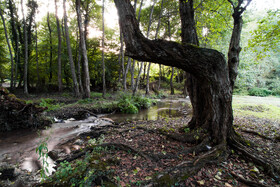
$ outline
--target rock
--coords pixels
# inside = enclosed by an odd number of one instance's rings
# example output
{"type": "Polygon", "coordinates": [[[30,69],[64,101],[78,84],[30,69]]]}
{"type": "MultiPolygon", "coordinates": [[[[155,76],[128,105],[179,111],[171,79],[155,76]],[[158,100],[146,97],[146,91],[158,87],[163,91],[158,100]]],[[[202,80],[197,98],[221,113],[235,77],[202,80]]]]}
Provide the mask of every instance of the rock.
{"type": "Polygon", "coordinates": [[[14,180],[16,177],[15,172],[14,174],[15,169],[14,167],[5,163],[3,164],[1,164],[0,169],[0,180],[14,180]]]}
{"type": "Polygon", "coordinates": [[[80,145],[80,146],[84,144],[84,141],[80,139],[76,139],[78,140],[74,140],[76,141],[72,144],[76,145],[80,145]]]}

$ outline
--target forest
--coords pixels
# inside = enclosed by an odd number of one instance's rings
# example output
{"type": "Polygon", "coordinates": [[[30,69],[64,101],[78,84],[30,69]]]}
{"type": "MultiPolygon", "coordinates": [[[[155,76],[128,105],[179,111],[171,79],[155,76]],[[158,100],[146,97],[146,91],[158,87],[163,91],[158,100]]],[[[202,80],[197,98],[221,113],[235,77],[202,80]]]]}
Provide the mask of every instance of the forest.
{"type": "Polygon", "coordinates": [[[280,4],[275,0],[271,0],[265,3],[258,0],[218,0],[214,2],[207,0],[53,0],[48,1],[36,0],[0,0],[0,7],[0,140],[0,186],[228,186],[280,186],[280,180],[280,41],[280,4]]]}

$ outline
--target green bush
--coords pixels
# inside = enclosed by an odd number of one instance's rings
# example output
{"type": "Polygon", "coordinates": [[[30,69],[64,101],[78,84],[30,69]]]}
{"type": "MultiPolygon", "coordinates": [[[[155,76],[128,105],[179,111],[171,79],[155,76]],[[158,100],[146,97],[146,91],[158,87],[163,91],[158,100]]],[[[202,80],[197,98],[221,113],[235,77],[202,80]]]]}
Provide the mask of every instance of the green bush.
{"type": "Polygon", "coordinates": [[[60,104],[54,104],[55,102],[55,100],[48,98],[44,99],[41,99],[39,106],[43,107],[47,107],[48,109],[45,111],[49,111],[58,110],[56,109],[60,108],[60,104]]]}
{"type": "Polygon", "coordinates": [[[253,88],[249,90],[249,95],[252,96],[259,96],[263,97],[268,96],[272,94],[272,91],[269,90],[265,88],[253,88]]]}
{"type": "Polygon", "coordinates": [[[134,97],[133,98],[133,102],[135,106],[139,109],[146,109],[150,107],[152,103],[150,99],[146,97],[140,96],[136,96],[134,97]]]}
{"type": "Polygon", "coordinates": [[[122,95],[117,105],[120,110],[120,112],[129,114],[133,114],[138,113],[139,109],[146,109],[150,107],[152,103],[151,99],[138,95],[139,96],[132,97],[131,95],[127,94],[122,94],[122,95]]]}

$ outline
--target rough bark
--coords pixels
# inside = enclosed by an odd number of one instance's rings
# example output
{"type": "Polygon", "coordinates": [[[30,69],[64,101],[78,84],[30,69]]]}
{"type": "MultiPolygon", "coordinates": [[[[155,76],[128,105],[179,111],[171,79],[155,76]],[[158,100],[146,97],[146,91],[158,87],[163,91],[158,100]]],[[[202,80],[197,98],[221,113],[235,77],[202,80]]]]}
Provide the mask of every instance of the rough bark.
{"type": "Polygon", "coordinates": [[[67,49],[69,58],[69,60],[71,71],[73,83],[73,85],[75,97],[79,97],[79,91],[78,84],[76,76],[74,63],[73,60],[72,51],[70,43],[70,39],[69,35],[67,19],[66,8],[66,0],[63,0],[64,17],[64,25],[66,41],[67,45],[67,49]]]}
{"type": "Polygon", "coordinates": [[[0,6],[0,14],[2,21],[2,23],[4,28],[5,36],[9,51],[11,60],[11,78],[10,87],[13,88],[14,72],[14,65],[13,56],[10,43],[7,32],[7,30],[4,17],[2,13],[2,9],[0,6]]]}
{"type": "Polygon", "coordinates": [[[27,31],[27,27],[24,13],[23,4],[23,0],[21,0],[21,9],[23,18],[24,30],[24,50],[25,48],[24,53],[24,94],[28,94],[28,81],[27,83],[28,79],[28,42],[27,31]]]}
{"type": "Polygon", "coordinates": [[[234,3],[230,0],[228,0],[231,4],[234,10],[234,12],[232,16],[234,21],[234,25],[231,38],[228,55],[228,64],[230,81],[233,89],[236,78],[238,73],[239,59],[239,54],[241,50],[240,43],[240,39],[243,21],[242,20],[242,13],[246,10],[247,6],[251,3],[251,0],[248,0],[245,6],[243,8],[242,5],[243,1],[242,0],[238,0],[238,2],[237,6],[234,6],[234,3]]]}
{"type": "Polygon", "coordinates": [[[86,98],[90,98],[90,83],[89,70],[88,63],[87,52],[86,45],[85,41],[84,32],[82,29],[82,19],[80,11],[80,4],[81,4],[80,0],[76,0],[76,6],[77,18],[79,30],[80,36],[80,42],[83,59],[83,67],[84,73],[83,71],[84,79],[84,97],[86,98]]]}
{"type": "Polygon", "coordinates": [[[54,0],[55,4],[55,12],[57,28],[58,40],[58,59],[57,57],[58,65],[58,91],[61,92],[62,92],[63,89],[62,84],[62,73],[61,56],[61,37],[60,22],[58,16],[57,0],[54,0]]]}
{"type": "Polygon", "coordinates": [[[204,117],[204,121],[200,124],[209,131],[214,142],[219,143],[226,141],[229,132],[232,127],[232,110],[231,103],[232,97],[229,80],[227,64],[224,55],[215,50],[197,47],[189,44],[180,44],[172,41],[156,40],[150,40],[144,37],[139,28],[138,22],[135,18],[135,15],[133,9],[128,0],[123,1],[115,0],[115,3],[118,9],[120,19],[120,23],[124,36],[124,40],[127,46],[126,55],[136,59],[137,60],[157,63],[169,66],[174,66],[182,69],[190,73],[203,83],[200,85],[206,90],[208,90],[208,94],[204,96],[205,100],[207,101],[206,108],[208,115],[204,117]]]}

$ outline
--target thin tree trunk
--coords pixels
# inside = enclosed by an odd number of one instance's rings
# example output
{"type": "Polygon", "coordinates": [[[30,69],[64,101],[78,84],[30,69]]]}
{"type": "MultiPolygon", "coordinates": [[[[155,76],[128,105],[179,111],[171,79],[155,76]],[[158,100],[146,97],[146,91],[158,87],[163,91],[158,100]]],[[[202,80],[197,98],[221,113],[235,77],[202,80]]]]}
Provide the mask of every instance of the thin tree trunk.
{"type": "Polygon", "coordinates": [[[62,92],[63,88],[62,81],[62,73],[61,56],[61,37],[60,22],[58,16],[57,0],[54,0],[55,4],[56,20],[57,27],[58,41],[58,59],[57,57],[58,65],[58,91],[61,92],[62,92]]]}
{"type": "Polygon", "coordinates": [[[126,65],[125,71],[123,75],[123,83],[124,91],[127,91],[127,88],[126,83],[128,71],[131,65],[131,58],[128,58],[127,67],[126,65]]]}
{"type": "MultiPolygon", "coordinates": [[[[124,48],[123,39],[123,35],[121,29],[120,30],[120,39],[121,45],[120,49],[121,59],[121,67],[120,67],[122,75],[121,77],[123,78],[125,73],[124,62],[124,48]]],[[[124,81],[122,83],[123,85],[123,89],[124,87],[124,81]]]]}
{"type": "Polygon", "coordinates": [[[81,49],[81,44],[78,38],[79,36],[78,31],[77,33],[77,47],[78,45],[77,49],[78,47],[77,52],[77,68],[78,80],[81,93],[84,94],[83,84],[82,83],[81,68],[81,51],[80,53],[81,49]]]}
{"type": "Polygon", "coordinates": [[[80,36],[81,47],[82,51],[82,55],[84,60],[83,62],[83,66],[84,72],[83,71],[84,79],[84,88],[85,96],[86,98],[90,98],[90,81],[89,72],[88,63],[87,52],[85,40],[84,35],[84,33],[82,29],[82,19],[80,11],[80,0],[76,0],[76,8],[78,24],[80,36]]]}
{"type": "MultiPolygon", "coordinates": [[[[141,65],[138,76],[137,77],[136,82],[134,87],[132,87],[133,91],[133,95],[135,95],[136,91],[137,92],[141,76],[141,74],[143,66],[143,62],[139,62],[141,63],[141,65]]],[[[140,23],[141,13],[143,2],[143,0],[141,0],[141,1],[138,14],[138,18],[137,18],[140,23]]],[[[136,15],[136,3],[134,9],[136,15]]],[[[135,61],[136,60],[133,60],[133,64],[135,61]]],[[[134,73],[133,74],[133,79],[134,77],[134,73]]],[[[134,68],[133,71],[134,72],[134,68]]],[[[139,63],[138,64],[139,66],[139,63]]]]}
{"type": "Polygon", "coordinates": [[[23,18],[24,30],[24,46],[25,52],[24,71],[24,94],[28,94],[28,81],[27,83],[28,79],[28,43],[26,23],[24,12],[23,5],[23,0],[21,0],[21,9],[23,18]]]}
{"type": "Polygon", "coordinates": [[[64,25],[67,47],[68,54],[69,58],[69,60],[71,71],[73,83],[74,93],[76,97],[80,97],[78,84],[76,76],[74,63],[73,60],[72,51],[70,43],[70,39],[69,35],[67,19],[66,8],[66,0],[63,0],[64,17],[64,25]]]}
{"type": "Polygon", "coordinates": [[[104,17],[105,11],[104,13],[105,7],[105,0],[103,0],[102,7],[102,70],[103,68],[102,74],[103,86],[103,90],[102,95],[104,99],[105,97],[106,91],[106,87],[105,72],[105,67],[104,54],[104,50],[105,44],[104,46],[105,38],[105,26],[104,21],[105,23],[104,17]]]}
{"type": "Polygon", "coordinates": [[[159,77],[158,86],[158,90],[162,89],[161,88],[161,79],[162,75],[161,68],[161,64],[159,64],[159,77]]]}
{"type": "Polygon", "coordinates": [[[143,62],[141,62],[140,70],[139,71],[136,81],[135,87],[133,91],[133,95],[134,97],[137,92],[139,86],[140,78],[143,67],[143,62]]]}
{"type": "Polygon", "coordinates": [[[47,14],[47,23],[49,32],[49,36],[50,52],[49,67],[49,85],[52,81],[52,53],[53,49],[52,44],[52,30],[50,24],[49,11],[47,14]]]}
{"type": "MultiPolygon", "coordinates": [[[[155,39],[157,39],[160,26],[161,22],[161,18],[163,7],[164,0],[162,0],[160,14],[159,13],[159,18],[156,32],[155,37],[155,39]]],[[[149,77],[151,62],[149,62],[147,73],[147,77],[146,90],[146,95],[149,95],[149,77]]],[[[150,29],[151,24],[152,16],[154,9],[155,3],[156,5],[156,0],[154,0],[154,3],[152,7],[150,16],[149,20],[149,24],[147,36],[148,37],[150,29]]]]}
{"type": "Polygon", "coordinates": [[[5,20],[2,13],[2,9],[0,6],[0,14],[2,21],[5,33],[6,40],[8,47],[10,55],[11,61],[11,77],[10,88],[13,89],[14,73],[14,65],[13,56],[9,40],[7,32],[6,23],[5,25],[5,20]]]}
{"type": "Polygon", "coordinates": [[[171,96],[172,95],[174,95],[174,88],[173,83],[174,71],[174,67],[172,67],[172,72],[170,80],[171,96]]]}
{"type": "Polygon", "coordinates": [[[37,75],[37,79],[36,88],[38,92],[39,89],[40,82],[39,67],[38,52],[38,36],[37,29],[37,25],[35,22],[35,35],[36,33],[35,39],[35,43],[36,57],[36,65],[37,75]]]}

